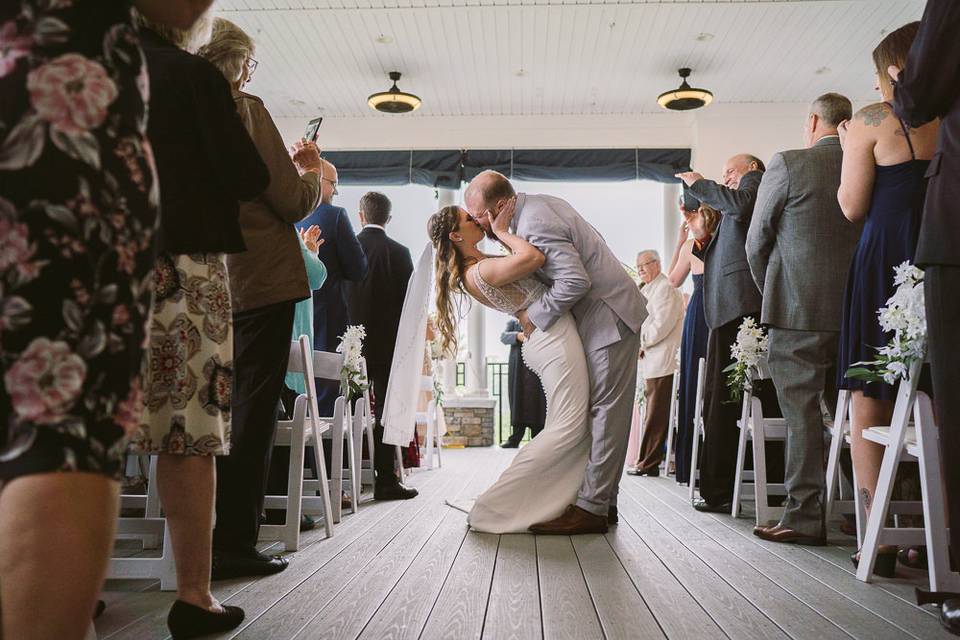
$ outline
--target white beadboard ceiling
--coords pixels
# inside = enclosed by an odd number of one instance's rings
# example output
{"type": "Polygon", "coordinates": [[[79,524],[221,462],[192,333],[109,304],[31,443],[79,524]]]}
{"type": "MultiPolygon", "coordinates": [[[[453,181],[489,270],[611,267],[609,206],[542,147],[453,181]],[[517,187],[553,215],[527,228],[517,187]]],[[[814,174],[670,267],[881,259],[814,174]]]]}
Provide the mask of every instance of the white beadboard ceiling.
{"type": "Polygon", "coordinates": [[[718,103],[803,103],[826,91],[840,91],[857,102],[875,98],[871,51],[885,33],[921,16],[924,0],[592,0],[584,3],[573,0],[218,0],[218,14],[236,22],[256,40],[259,66],[249,90],[263,97],[275,117],[399,117],[450,116],[636,114],[660,111],[655,96],[678,85],[677,68],[692,67],[691,84],[712,90],[718,103]],[[367,95],[389,88],[388,71],[402,71],[401,88],[423,98],[423,107],[410,116],[386,116],[375,113],[366,104],[367,95]]]}

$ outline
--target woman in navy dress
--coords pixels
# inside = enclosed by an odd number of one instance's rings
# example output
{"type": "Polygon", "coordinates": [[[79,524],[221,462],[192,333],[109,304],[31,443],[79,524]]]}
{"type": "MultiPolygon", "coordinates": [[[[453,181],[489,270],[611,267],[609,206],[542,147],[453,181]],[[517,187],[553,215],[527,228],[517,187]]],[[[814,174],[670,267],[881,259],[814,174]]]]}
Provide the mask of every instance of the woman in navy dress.
{"type": "MultiPolygon", "coordinates": [[[[890,106],[893,90],[886,69],[891,65],[903,66],[920,23],[911,23],[889,34],[873,52],[879,89],[884,101],[867,106],[856,113],[852,121],[841,125],[840,131],[844,152],[841,187],[837,196],[845,216],[853,222],[866,221],[848,276],[838,364],[839,388],[850,390],[852,399],[851,450],[859,491],[868,510],[875,492],[883,451],[881,446],[863,439],[862,431],[873,426],[890,424],[897,387],[881,382],[866,382],[845,377],[845,372],[856,363],[875,359],[878,348],[888,343],[893,334],[882,331],[877,312],[894,292],[894,267],[906,261],[913,262],[926,184],[924,174],[935,151],[939,122],[934,122],[913,130],[898,120],[890,106]]],[[[882,547],[877,573],[893,574],[896,547],[882,547]]]]}
{"type": "Polygon", "coordinates": [[[719,216],[716,211],[702,204],[697,211],[688,211],[680,207],[684,217],[668,278],[673,286],[679,288],[685,280],[688,274],[692,275],[694,290],[688,301],[684,320],[681,349],[678,413],[678,428],[675,447],[675,466],[677,483],[687,483],[690,478],[698,363],[699,359],[705,357],[709,330],[706,324],[703,306],[703,262],[691,253],[695,243],[705,244],[714,232],[719,221],[719,216]],[[694,237],[688,239],[688,232],[694,237]]]}

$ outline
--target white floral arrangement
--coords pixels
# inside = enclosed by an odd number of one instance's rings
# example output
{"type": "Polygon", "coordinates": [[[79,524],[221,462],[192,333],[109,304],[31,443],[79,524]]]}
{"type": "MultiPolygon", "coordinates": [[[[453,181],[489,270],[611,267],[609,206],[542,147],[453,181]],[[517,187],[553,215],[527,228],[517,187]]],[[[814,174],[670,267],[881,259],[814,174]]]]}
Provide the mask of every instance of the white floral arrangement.
{"type": "Polygon", "coordinates": [[[730,402],[740,402],[743,392],[752,390],[752,381],[761,361],[765,358],[768,352],[768,337],[763,328],[758,325],[752,317],[746,317],[739,327],[736,341],[731,348],[731,356],[734,362],[722,371],[727,374],[727,386],[730,390],[730,402]]]}
{"type": "Polygon", "coordinates": [[[873,382],[882,381],[893,386],[899,379],[907,379],[912,365],[925,358],[927,333],[923,280],[925,272],[906,261],[894,268],[896,291],[887,301],[886,306],[880,308],[877,313],[881,327],[886,332],[894,331],[894,336],[887,345],[877,348],[878,356],[876,360],[856,363],[846,372],[846,376],[873,382]]]}
{"type": "Polygon", "coordinates": [[[343,354],[344,362],[341,371],[341,393],[350,400],[359,397],[369,386],[368,381],[362,370],[362,346],[366,335],[364,325],[353,325],[348,327],[341,337],[341,341],[337,348],[337,352],[343,354]]]}
{"type": "Polygon", "coordinates": [[[645,404],[645,384],[644,379],[640,376],[638,376],[636,386],[636,396],[635,400],[638,410],[642,408],[645,404]]]}

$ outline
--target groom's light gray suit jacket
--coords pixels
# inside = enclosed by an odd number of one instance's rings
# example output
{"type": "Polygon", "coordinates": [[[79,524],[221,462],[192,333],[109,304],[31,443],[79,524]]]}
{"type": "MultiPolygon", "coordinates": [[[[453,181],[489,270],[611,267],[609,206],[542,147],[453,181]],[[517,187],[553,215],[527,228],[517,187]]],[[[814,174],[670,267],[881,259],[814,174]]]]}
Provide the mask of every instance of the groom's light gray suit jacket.
{"type": "Polygon", "coordinates": [[[636,334],[647,316],[646,302],[637,287],[599,233],[576,212],[571,205],[561,199],[545,195],[518,194],[512,226],[518,234],[544,253],[546,261],[538,276],[551,288],[528,309],[529,319],[539,329],[546,330],[567,310],[573,313],[584,348],[588,353],[616,343],[622,338],[618,324],[619,319],[636,334]]]}

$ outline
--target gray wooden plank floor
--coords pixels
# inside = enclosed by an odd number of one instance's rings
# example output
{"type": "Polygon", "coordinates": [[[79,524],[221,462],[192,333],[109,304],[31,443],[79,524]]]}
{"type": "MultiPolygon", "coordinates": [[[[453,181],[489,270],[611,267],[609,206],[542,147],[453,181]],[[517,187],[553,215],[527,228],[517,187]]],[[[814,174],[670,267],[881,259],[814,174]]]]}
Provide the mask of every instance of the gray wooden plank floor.
{"type": "MultiPolygon", "coordinates": [[[[787,638],[795,640],[953,637],[941,629],[933,609],[919,609],[908,600],[913,586],[924,586],[924,574],[903,570],[898,580],[859,583],[847,558],[855,541],[833,529],[828,547],[817,549],[767,543],[752,536],[749,513],[741,518],[695,512],[672,478],[624,478],[621,488],[620,523],[607,534],[573,537],[498,536],[467,531],[464,514],[444,505],[446,498],[470,498],[494,481],[516,452],[497,449],[445,450],[443,469],[413,472],[409,480],[422,494],[408,502],[363,503],[357,514],[346,514],[330,540],[317,531],[306,533],[286,572],[261,579],[217,582],[214,593],[224,602],[244,607],[247,617],[242,627],[222,638],[445,639],[671,638],[787,638]]],[[[96,625],[99,637],[119,640],[167,639],[165,616],[175,594],[159,592],[156,581],[109,581],[103,595],[109,606],[96,625]]]]}

